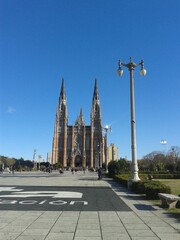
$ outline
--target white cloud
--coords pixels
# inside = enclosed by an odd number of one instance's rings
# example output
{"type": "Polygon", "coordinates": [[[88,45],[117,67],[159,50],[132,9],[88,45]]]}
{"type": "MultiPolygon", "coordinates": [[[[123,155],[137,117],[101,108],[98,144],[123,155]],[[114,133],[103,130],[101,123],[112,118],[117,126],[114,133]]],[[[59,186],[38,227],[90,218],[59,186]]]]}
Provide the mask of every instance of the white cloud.
{"type": "Polygon", "coordinates": [[[12,113],[16,112],[16,109],[11,106],[10,105],[7,109],[7,113],[13,114],[12,113]]]}

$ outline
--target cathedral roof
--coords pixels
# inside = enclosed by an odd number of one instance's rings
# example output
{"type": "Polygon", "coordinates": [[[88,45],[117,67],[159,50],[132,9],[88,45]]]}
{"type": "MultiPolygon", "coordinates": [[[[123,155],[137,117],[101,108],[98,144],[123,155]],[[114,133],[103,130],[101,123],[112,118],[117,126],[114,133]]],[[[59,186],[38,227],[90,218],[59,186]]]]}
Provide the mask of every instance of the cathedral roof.
{"type": "Polygon", "coordinates": [[[82,107],[80,110],[80,113],[76,120],[75,125],[77,125],[81,126],[85,125],[84,119],[82,111],[82,107]]]}

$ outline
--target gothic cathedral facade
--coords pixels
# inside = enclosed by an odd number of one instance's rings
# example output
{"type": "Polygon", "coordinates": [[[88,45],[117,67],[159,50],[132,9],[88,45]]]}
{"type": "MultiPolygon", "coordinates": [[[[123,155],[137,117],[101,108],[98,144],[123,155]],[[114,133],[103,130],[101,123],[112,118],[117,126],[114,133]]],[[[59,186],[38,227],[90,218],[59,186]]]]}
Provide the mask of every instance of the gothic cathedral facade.
{"type": "Polygon", "coordinates": [[[56,117],[54,129],[54,134],[52,148],[52,164],[60,163],[62,167],[67,168],[69,167],[74,168],[89,168],[89,169],[101,167],[105,161],[106,157],[106,139],[103,135],[102,121],[101,116],[101,111],[99,95],[98,91],[97,80],[95,80],[94,92],[93,94],[91,111],[90,118],[90,125],[85,125],[83,114],[81,109],[76,121],[74,125],[68,125],[68,117],[67,104],[65,90],[64,80],[63,78],[59,100],[58,105],[56,113],[56,117]]]}

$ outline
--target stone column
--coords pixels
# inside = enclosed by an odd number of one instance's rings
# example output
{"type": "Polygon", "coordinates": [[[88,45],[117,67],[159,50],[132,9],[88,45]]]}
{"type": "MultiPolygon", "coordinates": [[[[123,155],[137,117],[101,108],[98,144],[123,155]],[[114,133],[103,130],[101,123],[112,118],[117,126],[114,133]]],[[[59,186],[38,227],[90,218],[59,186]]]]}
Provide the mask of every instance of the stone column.
{"type": "Polygon", "coordinates": [[[85,147],[86,141],[86,128],[84,124],[83,129],[83,152],[82,156],[83,154],[82,159],[83,160],[82,163],[83,168],[86,168],[86,151],[85,147]]]}
{"type": "Polygon", "coordinates": [[[72,124],[72,140],[71,153],[71,167],[74,167],[74,127],[72,124]]]}
{"type": "Polygon", "coordinates": [[[64,122],[64,132],[63,136],[64,134],[63,139],[63,167],[67,167],[67,132],[66,119],[64,122]]]}
{"type": "Polygon", "coordinates": [[[94,149],[94,145],[93,147],[94,143],[94,129],[92,125],[91,127],[91,144],[90,149],[91,147],[90,154],[90,168],[93,168],[93,161],[94,155],[93,153],[94,149]]]}

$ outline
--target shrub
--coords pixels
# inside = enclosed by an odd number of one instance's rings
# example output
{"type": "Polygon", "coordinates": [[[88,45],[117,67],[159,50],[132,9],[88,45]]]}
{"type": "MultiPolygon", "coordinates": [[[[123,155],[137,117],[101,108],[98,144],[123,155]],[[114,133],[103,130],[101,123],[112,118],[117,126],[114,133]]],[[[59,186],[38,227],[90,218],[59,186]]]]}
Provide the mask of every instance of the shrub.
{"type": "Polygon", "coordinates": [[[154,179],[180,179],[180,174],[178,173],[172,173],[174,174],[165,172],[162,173],[161,171],[161,173],[153,172],[141,173],[143,172],[139,173],[140,179],[142,180],[147,179],[147,177],[149,174],[153,176],[154,179]]]}
{"type": "MultiPolygon", "coordinates": [[[[151,180],[141,180],[137,182],[132,182],[131,186],[130,187],[133,192],[140,194],[145,194],[147,199],[159,199],[158,193],[171,193],[171,190],[169,186],[167,186],[159,181],[151,180]]],[[[121,184],[126,187],[128,187],[128,182],[130,178],[130,174],[119,174],[114,176],[114,179],[121,184]]],[[[145,179],[145,176],[144,177],[145,179]]]]}
{"type": "Polygon", "coordinates": [[[130,177],[130,174],[118,174],[120,175],[116,175],[115,174],[114,179],[121,184],[126,187],[128,187],[128,181],[130,177]]]}
{"type": "Polygon", "coordinates": [[[159,199],[158,193],[171,193],[171,191],[170,187],[165,185],[158,181],[149,181],[144,184],[145,188],[145,192],[147,199],[159,199]]]}
{"type": "Polygon", "coordinates": [[[131,186],[131,190],[137,193],[144,194],[145,194],[147,199],[159,199],[158,194],[159,193],[171,193],[171,191],[170,187],[165,185],[158,181],[139,181],[137,182],[133,182],[131,186]]]}

